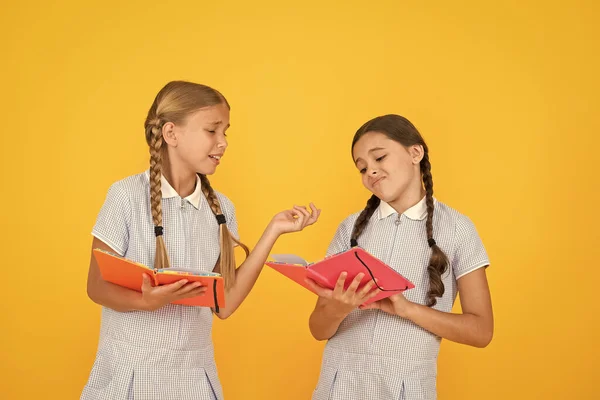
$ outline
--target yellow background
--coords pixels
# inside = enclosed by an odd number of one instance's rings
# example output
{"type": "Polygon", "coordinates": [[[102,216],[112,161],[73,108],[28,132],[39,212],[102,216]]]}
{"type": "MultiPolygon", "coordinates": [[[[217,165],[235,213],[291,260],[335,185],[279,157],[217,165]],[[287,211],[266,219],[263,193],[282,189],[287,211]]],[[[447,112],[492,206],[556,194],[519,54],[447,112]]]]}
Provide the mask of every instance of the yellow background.
{"type": "MultiPolygon", "coordinates": [[[[598,245],[598,166],[593,160],[599,146],[599,6],[595,1],[420,2],[387,1],[324,3],[190,1],[185,3],[100,1],[23,1],[3,3],[0,18],[2,146],[1,264],[0,397],[8,399],[77,399],[91,368],[97,344],[100,308],[87,298],[85,289],[92,227],[110,183],[146,168],[148,158],[142,124],[155,94],[170,79],[185,79],[208,84],[223,92],[233,107],[229,150],[212,183],[236,204],[242,240],[253,246],[272,215],[284,208],[313,201],[324,210],[319,224],[302,233],[283,237],[276,245],[276,252],[294,252],[312,261],[323,256],[340,220],[363,206],[368,196],[350,159],[351,135],[366,120],[385,113],[401,113],[416,124],[430,145],[436,197],[474,219],[494,265],[489,270],[496,325],[494,341],[484,350],[443,342],[439,359],[439,399],[597,399],[598,365],[598,245]]],[[[215,322],[214,333],[219,371],[227,399],[308,399],[316,383],[323,344],[312,340],[306,323],[315,297],[266,268],[249,298],[230,320],[215,322]]]]}

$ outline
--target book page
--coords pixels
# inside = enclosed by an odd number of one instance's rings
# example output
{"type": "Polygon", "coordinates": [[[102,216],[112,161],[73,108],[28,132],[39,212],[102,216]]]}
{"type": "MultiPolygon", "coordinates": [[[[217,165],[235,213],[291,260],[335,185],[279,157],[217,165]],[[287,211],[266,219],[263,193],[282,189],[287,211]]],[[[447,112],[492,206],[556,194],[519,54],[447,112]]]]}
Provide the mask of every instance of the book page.
{"type": "Polygon", "coordinates": [[[188,268],[167,268],[165,269],[161,269],[157,271],[158,273],[175,274],[188,274],[198,276],[222,276],[218,273],[207,271],[201,271],[196,269],[188,268]]]}
{"type": "Polygon", "coordinates": [[[291,254],[274,254],[270,255],[271,260],[272,259],[276,262],[280,263],[289,264],[296,264],[304,266],[307,266],[309,263],[305,260],[298,256],[291,254]]]}

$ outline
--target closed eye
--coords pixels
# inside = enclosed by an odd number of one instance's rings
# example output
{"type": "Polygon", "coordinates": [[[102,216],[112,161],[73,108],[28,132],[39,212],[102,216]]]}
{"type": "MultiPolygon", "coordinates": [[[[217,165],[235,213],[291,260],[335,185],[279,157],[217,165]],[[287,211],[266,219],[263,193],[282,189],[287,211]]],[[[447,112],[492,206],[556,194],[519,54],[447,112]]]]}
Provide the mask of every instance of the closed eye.
{"type": "Polygon", "coordinates": [[[386,156],[387,155],[384,155],[376,159],[377,162],[379,162],[383,160],[386,156]]]}

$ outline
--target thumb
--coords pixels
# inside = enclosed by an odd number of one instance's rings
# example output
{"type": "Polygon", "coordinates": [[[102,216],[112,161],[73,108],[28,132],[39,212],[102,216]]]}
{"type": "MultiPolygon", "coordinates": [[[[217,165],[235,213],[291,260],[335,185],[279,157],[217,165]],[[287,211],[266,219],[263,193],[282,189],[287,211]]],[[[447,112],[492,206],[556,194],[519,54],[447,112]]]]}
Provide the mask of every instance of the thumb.
{"type": "Polygon", "coordinates": [[[304,281],[309,285],[315,294],[320,297],[330,297],[330,293],[331,291],[326,288],[324,288],[317,284],[316,282],[309,278],[306,278],[304,281]]]}
{"type": "Polygon", "coordinates": [[[365,305],[364,304],[359,306],[359,309],[363,310],[374,309],[379,309],[381,308],[380,303],[379,301],[375,302],[365,305]]]}
{"type": "Polygon", "coordinates": [[[402,295],[403,294],[397,294],[390,296],[389,299],[392,303],[394,303],[401,299],[402,295]]]}
{"type": "Polygon", "coordinates": [[[142,276],[142,283],[141,288],[142,292],[144,292],[150,290],[153,286],[151,282],[150,278],[147,274],[143,273],[142,276]]]}

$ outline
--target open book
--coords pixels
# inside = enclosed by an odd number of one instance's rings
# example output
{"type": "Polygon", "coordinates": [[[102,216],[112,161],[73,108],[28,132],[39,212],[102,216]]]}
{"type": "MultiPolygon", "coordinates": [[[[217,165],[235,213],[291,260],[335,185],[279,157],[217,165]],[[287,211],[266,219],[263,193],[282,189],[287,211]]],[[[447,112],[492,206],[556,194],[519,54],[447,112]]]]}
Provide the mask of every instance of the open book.
{"type": "Polygon", "coordinates": [[[212,272],[205,272],[189,269],[178,268],[154,269],[147,266],[119,256],[113,253],[99,249],[93,249],[93,254],[97,261],[103,279],[114,284],[141,292],[142,282],[142,274],[146,273],[152,279],[155,286],[173,283],[182,279],[186,279],[190,282],[201,282],[208,290],[201,296],[174,301],[173,304],[179,304],[197,306],[214,307],[216,312],[225,305],[224,282],[220,274],[212,272]]]}
{"type": "Polygon", "coordinates": [[[363,304],[366,305],[406,290],[414,288],[414,284],[392,268],[360,247],[354,247],[346,251],[333,255],[314,263],[309,263],[296,255],[288,254],[271,254],[272,261],[265,262],[270,267],[308,289],[314,292],[305,281],[306,277],[311,279],[321,286],[333,290],[341,272],[347,272],[347,277],[345,283],[345,290],[359,273],[365,273],[360,283],[359,289],[372,280],[377,279],[374,288],[378,288],[383,291],[363,304]]]}

